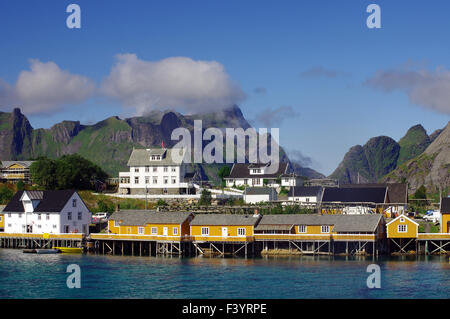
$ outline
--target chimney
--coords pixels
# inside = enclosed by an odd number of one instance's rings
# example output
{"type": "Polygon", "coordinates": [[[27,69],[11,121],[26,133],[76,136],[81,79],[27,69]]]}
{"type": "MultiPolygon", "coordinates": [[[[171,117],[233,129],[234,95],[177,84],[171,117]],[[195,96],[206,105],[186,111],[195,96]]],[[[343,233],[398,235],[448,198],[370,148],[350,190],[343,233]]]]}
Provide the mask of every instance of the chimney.
{"type": "Polygon", "coordinates": [[[121,211],[120,210],[120,204],[117,204],[116,207],[115,212],[121,211]]]}

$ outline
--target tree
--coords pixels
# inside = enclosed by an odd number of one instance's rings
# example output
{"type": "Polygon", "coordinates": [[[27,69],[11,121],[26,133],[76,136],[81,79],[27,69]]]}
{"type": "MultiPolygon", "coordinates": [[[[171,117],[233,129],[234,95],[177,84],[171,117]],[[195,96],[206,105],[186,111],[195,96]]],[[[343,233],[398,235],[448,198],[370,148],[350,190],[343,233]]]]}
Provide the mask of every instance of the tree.
{"type": "Polygon", "coordinates": [[[25,185],[23,181],[21,180],[19,180],[16,186],[18,191],[22,191],[25,190],[25,185]]]}
{"type": "Polygon", "coordinates": [[[224,187],[225,187],[225,180],[224,178],[229,176],[230,174],[231,169],[230,168],[228,165],[225,165],[221,167],[218,172],[218,177],[220,177],[221,181],[221,186],[224,187]]]}
{"type": "Polygon", "coordinates": [[[205,189],[204,189],[201,194],[200,200],[199,201],[199,205],[207,206],[211,205],[211,204],[212,199],[211,192],[205,189]]]}
{"type": "Polygon", "coordinates": [[[31,165],[30,169],[30,173],[32,177],[33,183],[37,184],[47,189],[77,189],[79,190],[94,189],[95,182],[99,180],[104,181],[108,176],[100,167],[77,154],[65,155],[56,160],[52,160],[44,157],[40,158],[31,165]]]}
{"type": "Polygon", "coordinates": [[[7,185],[1,185],[0,188],[0,204],[5,205],[11,200],[14,194],[13,190],[8,187],[7,185]]]}

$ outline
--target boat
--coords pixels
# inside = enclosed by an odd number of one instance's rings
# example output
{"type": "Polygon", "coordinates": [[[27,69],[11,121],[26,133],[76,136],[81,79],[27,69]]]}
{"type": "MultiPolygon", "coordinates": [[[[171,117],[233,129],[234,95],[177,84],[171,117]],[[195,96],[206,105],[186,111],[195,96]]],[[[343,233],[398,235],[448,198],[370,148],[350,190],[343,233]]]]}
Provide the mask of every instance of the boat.
{"type": "Polygon", "coordinates": [[[72,247],[54,247],[54,249],[56,249],[60,251],[62,253],[82,253],[83,251],[83,249],[82,248],[72,247]]]}

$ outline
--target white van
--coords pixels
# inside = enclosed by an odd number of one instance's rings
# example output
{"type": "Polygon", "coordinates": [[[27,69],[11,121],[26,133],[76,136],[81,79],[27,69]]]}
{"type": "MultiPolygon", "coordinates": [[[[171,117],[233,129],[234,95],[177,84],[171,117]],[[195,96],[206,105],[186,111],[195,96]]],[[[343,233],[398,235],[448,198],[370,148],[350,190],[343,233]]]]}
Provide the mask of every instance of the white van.
{"type": "Polygon", "coordinates": [[[440,211],[438,210],[432,210],[428,211],[427,211],[426,215],[423,218],[424,220],[431,221],[434,223],[439,222],[440,220],[440,211]]]}

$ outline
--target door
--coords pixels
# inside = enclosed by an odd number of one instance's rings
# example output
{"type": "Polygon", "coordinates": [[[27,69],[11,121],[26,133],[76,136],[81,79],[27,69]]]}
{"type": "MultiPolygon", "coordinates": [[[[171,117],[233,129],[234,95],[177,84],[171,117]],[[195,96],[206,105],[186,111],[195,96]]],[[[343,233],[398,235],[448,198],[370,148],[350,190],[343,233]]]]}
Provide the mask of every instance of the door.
{"type": "Polygon", "coordinates": [[[168,236],[168,227],[164,227],[163,230],[163,236],[168,236]]]}
{"type": "Polygon", "coordinates": [[[27,233],[32,233],[33,231],[32,230],[33,226],[31,225],[27,225],[27,233]]]}
{"type": "Polygon", "coordinates": [[[222,237],[227,237],[228,235],[228,231],[227,227],[222,227],[222,237]]]}
{"type": "Polygon", "coordinates": [[[69,233],[69,225],[64,225],[64,233],[69,233]]]}

